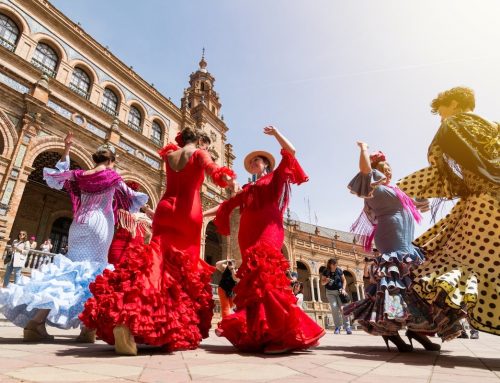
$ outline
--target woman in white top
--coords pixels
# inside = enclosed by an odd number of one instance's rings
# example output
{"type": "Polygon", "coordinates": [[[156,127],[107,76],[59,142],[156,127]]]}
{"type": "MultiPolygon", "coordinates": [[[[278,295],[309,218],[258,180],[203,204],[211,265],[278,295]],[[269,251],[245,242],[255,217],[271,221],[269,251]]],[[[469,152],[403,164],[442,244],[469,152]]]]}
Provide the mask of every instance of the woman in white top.
{"type": "Polygon", "coordinates": [[[28,240],[27,231],[20,231],[18,238],[13,241],[12,246],[12,254],[10,260],[7,264],[4,279],[4,287],[7,287],[9,285],[12,272],[14,272],[14,283],[17,284],[20,279],[23,266],[30,249],[30,243],[28,240]]]}
{"type": "Polygon", "coordinates": [[[47,238],[44,242],[40,247],[41,251],[47,252],[51,252],[53,246],[50,238],[47,238]]]}
{"type": "Polygon", "coordinates": [[[304,310],[303,303],[304,305],[303,284],[304,283],[297,281],[293,283],[293,292],[297,299],[297,306],[298,306],[303,310],[304,310]]]}

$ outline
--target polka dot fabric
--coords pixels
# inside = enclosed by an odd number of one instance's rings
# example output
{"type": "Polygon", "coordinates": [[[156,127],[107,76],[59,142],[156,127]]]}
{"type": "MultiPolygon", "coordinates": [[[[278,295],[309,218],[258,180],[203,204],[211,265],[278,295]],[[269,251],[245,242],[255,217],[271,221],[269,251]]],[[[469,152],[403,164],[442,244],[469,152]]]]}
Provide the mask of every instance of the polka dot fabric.
{"type": "MultiPolygon", "coordinates": [[[[469,192],[468,197],[460,199],[449,214],[416,240],[415,244],[426,252],[426,262],[415,270],[413,290],[429,303],[435,303],[444,297],[444,302],[449,308],[457,310],[465,309],[470,317],[471,325],[479,330],[500,335],[500,186],[487,181],[474,173],[462,169],[464,183],[469,192]]],[[[436,168],[432,166],[415,173],[400,181],[399,186],[409,195],[420,198],[439,197],[450,197],[446,182],[439,175],[436,168]]],[[[431,148],[430,156],[431,160],[440,148],[431,148]]]]}

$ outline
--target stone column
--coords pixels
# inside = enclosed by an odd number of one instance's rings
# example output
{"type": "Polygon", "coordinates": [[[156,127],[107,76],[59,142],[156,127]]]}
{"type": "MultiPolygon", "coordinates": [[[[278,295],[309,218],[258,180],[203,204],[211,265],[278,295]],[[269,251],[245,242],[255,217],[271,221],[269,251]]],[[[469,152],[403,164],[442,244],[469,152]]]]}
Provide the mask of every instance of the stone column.
{"type": "Polygon", "coordinates": [[[312,275],[309,280],[310,280],[311,297],[311,300],[314,302],[316,302],[314,291],[314,286],[313,279],[312,275]]]}
{"type": "Polygon", "coordinates": [[[361,296],[360,289],[360,285],[358,284],[356,284],[356,288],[358,300],[362,299],[361,296]]]}
{"type": "Polygon", "coordinates": [[[364,284],[361,284],[360,287],[361,292],[362,296],[362,299],[365,299],[365,295],[364,284]]]}
{"type": "Polygon", "coordinates": [[[315,278],[317,290],[318,296],[318,302],[322,302],[321,295],[320,285],[319,281],[319,277],[317,277],[315,278]]]}

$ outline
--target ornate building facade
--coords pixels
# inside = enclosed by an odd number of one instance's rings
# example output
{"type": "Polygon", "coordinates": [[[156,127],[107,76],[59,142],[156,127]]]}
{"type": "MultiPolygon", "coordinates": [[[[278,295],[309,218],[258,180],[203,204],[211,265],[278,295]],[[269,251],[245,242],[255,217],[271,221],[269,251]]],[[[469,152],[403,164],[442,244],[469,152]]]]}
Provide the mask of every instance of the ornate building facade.
{"type": "MultiPolygon", "coordinates": [[[[63,139],[68,131],[72,131],[75,137],[71,157],[71,168],[92,168],[91,154],[103,143],[109,143],[116,148],[118,159],[116,167],[124,179],[139,183],[142,191],[148,194],[153,207],[159,202],[165,186],[165,170],[157,151],[168,142],[173,140],[178,131],[187,126],[203,129],[212,138],[211,155],[219,165],[233,166],[234,154],[226,136],[228,129],[221,115],[221,101],[214,87],[215,79],[207,70],[207,63],[203,55],[197,70],[191,73],[179,107],[159,92],[76,24],[45,0],[0,0],[0,250],[3,254],[7,239],[16,237],[20,230],[25,230],[40,243],[51,237],[56,252],[66,245],[69,227],[72,220],[71,203],[66,193],[48,188],[42,178],[42,167],[53,167],[60,157],[64,146],[63,139]]],[[[354,299],[362,296],[361,270],[363,257],[361,247],[353,243],[353,237],[349,234],[316,227],[288,219],[286,223],[286,237],[283,252],[304,283],[307,312],[320,323],[326,324],[329,310],[319,278],[327,259],[333,256],[339,259],[339,265],[347,271],[350,291],[354,299]]],[[[237,240],[237,216],[231,237],[221,237],[210,220],[204,221],[200,256],[212,264],[227,257],[240,258],[237,240]]],[[[213,207],[227,197],[226,192],[207,179],[202,189],[203,208],[213,207]]]]}

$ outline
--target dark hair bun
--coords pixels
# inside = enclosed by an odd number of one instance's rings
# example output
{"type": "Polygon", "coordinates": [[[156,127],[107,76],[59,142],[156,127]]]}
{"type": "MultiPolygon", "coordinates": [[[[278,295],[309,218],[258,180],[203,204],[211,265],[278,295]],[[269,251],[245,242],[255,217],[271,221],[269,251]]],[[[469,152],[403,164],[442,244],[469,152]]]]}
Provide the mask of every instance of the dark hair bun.
{"type": "Polygon", "coordinates": [[[92,158],[94,162],[94,163],[98,164],[103,163],[109,161],[114,162],[116,158],[114,153],[111,150],[107,149],[99,149],[94,153],[92,154],[92,158]]]}
{"type": "Polygon", "coordinates": [[[181,132],[181,135],[182,139],[185,144],[195,142],[198,140],[199,136],[199,135],[196,131],[189,127],[185,127],[181,132]]]}

